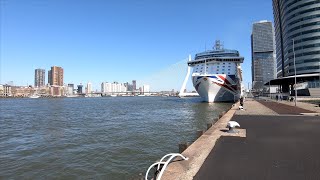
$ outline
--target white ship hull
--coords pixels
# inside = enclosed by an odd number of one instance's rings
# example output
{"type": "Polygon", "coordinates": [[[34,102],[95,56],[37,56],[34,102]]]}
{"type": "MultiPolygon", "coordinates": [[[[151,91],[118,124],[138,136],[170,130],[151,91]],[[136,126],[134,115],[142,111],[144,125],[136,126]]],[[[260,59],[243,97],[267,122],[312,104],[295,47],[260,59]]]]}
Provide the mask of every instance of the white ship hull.
{"type": "Polygon", "coordinates": [[[215,49],[211,50],[207,50],[204,52],[196,54],[194,60],[191,60],[191,56],[189,56],[188,67],[187,75],[185,79],[182,87],[179,94],[183,94],[191,69],[193,69],[192,76],[193,85],[200,96],[207,102],[232,102],[236,101],[240,98],[242,90],[242,76],[241,63],[243,63],[244,58],[240,56],[239,52],[236,50],[222,49],[221,45],[219,40],[217,40],[215,45],[215,49]]]}
{"type": "Polygon", "coordinates": [[[241,92],[241,87],[239,79],[234,75],[217,74],[214,74],[210,75],[193,75],[193,79],[192,77],[194,87],[205,102],[232,102],[236,101],[240,98],[241,92]]]}

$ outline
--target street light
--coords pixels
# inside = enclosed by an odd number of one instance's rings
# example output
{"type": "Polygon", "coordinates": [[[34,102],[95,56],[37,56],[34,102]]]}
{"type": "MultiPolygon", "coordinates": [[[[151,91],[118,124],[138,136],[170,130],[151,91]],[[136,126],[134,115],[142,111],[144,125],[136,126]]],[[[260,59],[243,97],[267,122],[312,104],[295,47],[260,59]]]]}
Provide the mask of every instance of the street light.
{"type": "MultiPolygon", "coordinates": [[[[271,87],[270,83],[271,79],[269,79],[269,96],[271,100],[271,87]]],[[[269,77],[270,74],[271,73],[267,73],[269,77]]]]}
{"type": "Polygon", "coordinates": [[[294,65],[294,69],[295,77],[294,75],[295,79],[295,105],[296,107],[297,99],[297,94],[296,79],[296,72],[295,57],[294,42],[294,38],[293,40],[293,55],[294,65]]]}

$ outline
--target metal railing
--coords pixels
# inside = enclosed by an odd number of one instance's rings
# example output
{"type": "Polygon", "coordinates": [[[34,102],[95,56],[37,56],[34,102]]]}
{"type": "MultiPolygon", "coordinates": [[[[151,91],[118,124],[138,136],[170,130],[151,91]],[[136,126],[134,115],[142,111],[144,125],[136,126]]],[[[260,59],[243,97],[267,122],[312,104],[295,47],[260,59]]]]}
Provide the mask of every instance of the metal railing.
{"type": "Polygon", "coordinates": [[[145,180],[148,180],[148,176],[151,169],[155,167],[156,167],[155,172],[153,179],[158,180],[160,180],[167,166],[175,157],[180,156],[183,160],[187,160],[189,159],[181,154],[177,153],[171,153],[162,157],[160,161],[152,164],[148,169],[145,176],[145,180]],[[167,159],[165,162],[164,160],[167,158],[167,159]]]}

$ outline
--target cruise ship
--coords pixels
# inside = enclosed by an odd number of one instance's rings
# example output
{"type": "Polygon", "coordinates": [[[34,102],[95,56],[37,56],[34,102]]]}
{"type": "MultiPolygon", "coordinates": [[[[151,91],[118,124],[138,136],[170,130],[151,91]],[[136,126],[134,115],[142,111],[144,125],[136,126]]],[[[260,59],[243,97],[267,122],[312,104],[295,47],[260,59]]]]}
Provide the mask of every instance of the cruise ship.
{"type": "Polygon", "coordinates": [[[193,85],[200,96],[207,102],[233,102],[238,100],[242,94],[242,76],[241,63],[243,63],[244,58],[240,56],[238,50],[232,50],[224,49],[218,40],[217,40],[213,49],[200,53],[196,54],[194,59],[188,61],[188,66],[193,68],[192,77],[193,85]]]}

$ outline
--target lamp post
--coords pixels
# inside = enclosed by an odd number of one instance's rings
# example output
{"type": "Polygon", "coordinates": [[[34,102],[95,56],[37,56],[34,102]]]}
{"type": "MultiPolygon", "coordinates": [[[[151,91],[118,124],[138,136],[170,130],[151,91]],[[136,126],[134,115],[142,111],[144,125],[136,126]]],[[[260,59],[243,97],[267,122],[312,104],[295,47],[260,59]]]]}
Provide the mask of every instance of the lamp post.
{"type": "MultiPolygon", "coordinates": [[[[271,87],[270,83],[271,79],[269,79],[269,96],[271,100],[271,87]]],[[[271,73],[267,73],[269,77],[270,74],[271,73]]]]}
{"type": "Polygon", "coordinates": [[[294,42],[294,38],[293,40],[293,55],[294,65],[294,69],[295,77],[294,75],[295,79],[295,107],[297,103],[297,94],[296,79],[296,72],[295,57],[294,42]]]}

